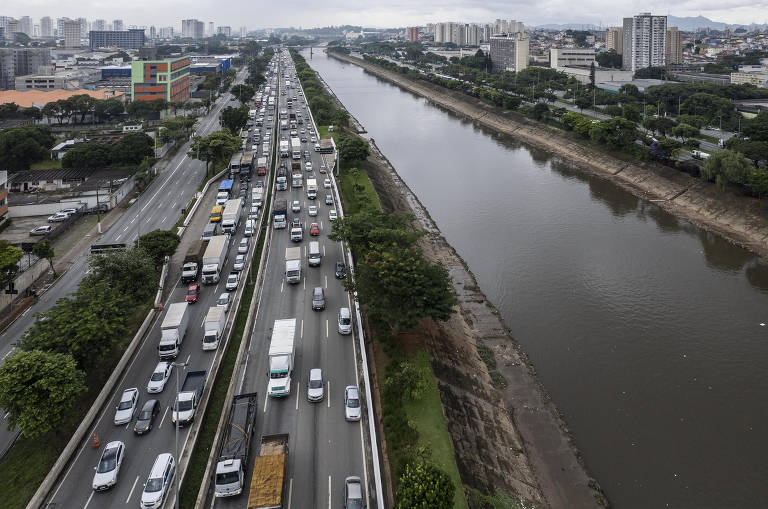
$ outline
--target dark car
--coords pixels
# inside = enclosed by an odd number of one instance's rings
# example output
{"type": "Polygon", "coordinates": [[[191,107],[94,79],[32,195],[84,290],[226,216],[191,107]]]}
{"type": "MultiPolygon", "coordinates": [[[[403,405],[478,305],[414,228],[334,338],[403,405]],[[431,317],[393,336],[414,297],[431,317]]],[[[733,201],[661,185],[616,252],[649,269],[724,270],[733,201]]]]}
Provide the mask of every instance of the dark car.
{"type": "Polygon", "coordinates": [[[160,407],[159,401],[155,399],[147,400],[139,413],[137,420],[134,426],[134,432],[138,435],[144,434],[150,431],[154,422],[154,421],[159,413],[160,407]]]}
{"type": "Polygon", "coordinates": [[[342,261],[337,261],[335,267],[335,277],[339,279],[342,279],[346,277],[346,267],[344,262],[342,261]]]}
{"type": "Polygon", "coordinates": [[[326,305],[324,294],[324,291],[322,287],[315,287],[313,291],[312,304],[312,311],[321,311],[325,309],[326,305]]]}
{"type": "Polygon", "coordinates": [[[240,185],[240,189],[243,190],[247,190],[248,188],[248,183],[246,182],[241,182],[240,185]]]}

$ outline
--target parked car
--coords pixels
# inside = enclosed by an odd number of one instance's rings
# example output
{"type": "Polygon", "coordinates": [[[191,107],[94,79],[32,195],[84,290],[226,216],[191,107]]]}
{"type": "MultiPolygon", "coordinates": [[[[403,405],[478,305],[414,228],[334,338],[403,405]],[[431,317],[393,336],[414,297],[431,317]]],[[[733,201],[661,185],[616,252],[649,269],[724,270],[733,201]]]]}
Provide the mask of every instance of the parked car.
{"type": "Polygon", "coordinates": [[[134,434],[141,435],[147,433],[151,430],[153,424],[160,410],[160,405],[158,400],[154,399],[146,401],[138,415],[134,428],[134,434]]]}
{"type": "Polygon", "coordinates": [[[361,405],[359,391],[357,386],[346,386],[344,396],[345,419],[348,421],[359,421],[361,418],[361,405]]]}
{"type": "Polygon", "coordinates": [[[87,214],[95,214],[99,213],[103,214],[109,211],[108,204],[102,203],[94,207],[88,208],[86,211],[87,214]]]}
{"type": "Polygon", "coordinates": [[[165,385],[170,377],[173,367],[173,363],[164,361],[157,364],[149,380],[147,387],[147,392],[152,393],[159,393],[163,391],[165,385]]]}
{"type": "Polygon", "coordinates": [[[216,303],[216,306],[224,308],[225,312],[228,312],[231,302],[230,295],[231,294],[227,292],[223,292],[219,297],[216,303]]]}
{"type": "Polygon", "coordinates": [[[246,255],[242,254],[238,254],[235,259],[234,263],[233,268],[236,271],[242,271],[244,268],[246,255]]]}
{"type": "Polygon", "coordinates": [[[125,390],[122,394],[120,401],[116,407],[116,412],[114,418],[114,424],[119,425],[126,424],[132,420],[137,408],[139,399],[139,392],[137,388],[130,388],[125,390]]]}
{"type": "Polygon", "coordinates": [[[31,236],[40,236],[49,234],[52,230],[52,226],[46,225],[44,226],[39,226],[34,228],[29,232],[31,236]]]}
{"type": "Polygon", "coordinates": [[[57,212],[57,213],[53,215],[48,217],[47,220],[49,222],[61,222],[65,221],[70,217],[69,214],[57,212]]]}
{"type": "Polygon", "coordinates": [[[93,478],[92,487],[94,491],[103,491],[112,487],[116,484],[121,465],[125,455],[125,444],[120,441],[108,442],[103,451],[100,460],[96,467],[96,471],[93,478]]]}
{"type": "Polygon", "coordinates": [[[150,471],[141,496],[141,508],[157,508],[161,507],[167,496],[170,490],[175,474],[176,467],[174,457],[169,453],[163,453],[158,455],[150,471]]]}
{"type": "Polygon", "coordinates": [[[355,476],[350,476],[345,479],[344,498],[344,505],[345,509],[364,509],[365,505],[365,500],[362,483],[360,478],[355,476]]]}
{"type": "Polygon", "coordinates": [[[312,311],[321,311],[325,309],[326,305],[324,294],[324,291],[322,287],[315,287],[313,291],[312,302],[312,311]]]}
{"type": "Polygon", "coordinates": [[[233,291],[237,289],[239,282],[239,271],[232,271],[228,276],[226,282],[225,287],[227,291],[233,291]]]}
{"type": "Polygon", "coordinates": [[[188,304],[193,304],[197,302],[200,294],[200,283],[194,283],[189,285],[185,299],[188,304]]]}
{"type": "Polygon", "coordinates": [[[310,370],[308,384],[308,389],[307,396],[309,401],[313,402],[322,401],[324,397],[324,385],[321,368],[315,368],[310,370]]]}
{"type": "Polygon", "coordinates": [[[342,279],[346,277],[346,267],[344,262],[340,260],[336,262],[335,267],[335,277],[339,279],[342,279]]]}

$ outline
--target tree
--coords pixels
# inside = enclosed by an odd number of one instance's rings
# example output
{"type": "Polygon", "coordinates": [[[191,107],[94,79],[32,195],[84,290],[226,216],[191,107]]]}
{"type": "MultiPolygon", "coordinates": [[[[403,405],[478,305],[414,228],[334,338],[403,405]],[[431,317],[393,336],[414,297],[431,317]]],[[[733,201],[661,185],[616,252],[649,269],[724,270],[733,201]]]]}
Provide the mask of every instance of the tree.
{"type": "Polygon", "coordinates": [[[240,102],[243,103],[252,99],[255,94],[255,90],[252,86],[245,84],[239,84],[232,87],[231,92],[233,96],[237,97],[240,102]]]}
{"type": "Polygon", "coordinates": [[[49,150],[54,143],[54,139],[49,128],[42,126],[23,126],[0,131],[0,168],[13,172],[28,170],[32,163],[46,159],[49,155],[49,150]]]}
{"type": "Polygon", "coordinates": [[[146,157],[154,157],[154,140],[149,136],[142,132],[125,134],[117,143],[112,146],[112,164],[135,165],[139,163],[146,157]]]}
{"type": "Polygon", "coordinates": [[[600,121],[596,123],[590,128],[589,135],[592,140],[606,144],[611,149],[625,149],[633,144],[638,136],[637,127],[635,123],[621,117],[617,117],[600,121]]]}
{"type": "Polygon", "coordinates": [[[361,161],[366,159],[369,154],[369,148],[367,142],[358,137],[346,136],[340,138],[337,146],[340,159],[344,162],[361,161]]]}
{"type": "Polygon", "coordinates": [[[222,125],[228,129],[234,134],[238,134],[243,127],[247,124],[248,118],[248,109],[245,105],[239,108],[227,107],[222,110],[220,117],[222,125]]]}
{"type": "Polygon", "coordinates": [[[668,138],[662,138],[655,144],[654,151],[654,155],[664,158],[670,159],[676,157],[682,146],[682,143],[674,139],[668,138]]]}
{"type": "Polygon", "coordinates": [[[108,145],[95,142],[87,142],[76,145],[66,152],[61,163],[63,168],[74,168],[78,169],[87,168],[103,168],[112,165],[113,149],[108,145]]]}
{"type": "Polygon", "coordinates": [[[596,81],[595,74],[596,74],[594,61],[592,61],[590,67],[590,73],[589,77],[590,81],[590,86],[591,88],[595,88],[595,79],[596,81]]]}
{"type": "Polygon", "coordinates": [[[750,174],[754,168],[743,154],[732,150],[724,149],[711,154],[704,162],[702,170],[702,177],[710,181],[714,181],[723,188],[730,183],[742,185],[747,184],[750,174]]]}
{"type": "Polygon", "coordinates": [[[754,165],[758,165],[762,161],[768,161],[768,142],[764,141],[757,141],[734,138],[729,139],[726,143],[726,147],[744,154],[747,158],[751,160],[754,165]]]}
{"type": "Polygon", "coordinates": [[[156,99],[151,101],[139,100],[135,100],[129,103],[126,108],[127,113],[136,118],[145,118],[152,114],[156,114],[168,108],[168,102],[164,99],[156,99]]]}
{"type": "Polygon", "coordinates": [[[53,263],[53,259],[55,254],[53,247],[48,239],[45,239],[40,241],[33,245],[31,252],[40,259],[46,259],[49,263],[50,268],[53,273],[55,279],[56,273],[53,263]]]}
{"type": "Polygon", "coordinates": [[[423,508],[446,509],[454,507],[455,487],[447,474],[433,465],[422,461],[417,461],[406,464],[404,471],[399,480],[396,493],[396,509],[412,509],[423,508]]]}
{"type": "Polygon", "coordinates": [[[623,107],[622,116],[626,119],[632,122],[639,122],[641,119],[641,113],[640,109],[632,104],[628,104],[623,107]]]}
{"type": "Polygon", "coordinates": [[[688,139],[693,138],[699,134],[699,129],[696,128],[687,124],[681,123],[674,127],[671,131],[672,135],[683,139],[684,144],[688,139]]]}
{"type": "Polygon", "coordinates": [[[8,428],[18,426],[26,438],[37,437],[57,428],[62,421],[66,411],[72,407],[79,395],[86,391],[84,372],[78,369],[72,356],[67,354],[46,352],[38,350],[29,351],[17,350],[6,358],[0,369],[0,405],[8,414],[8,428]]]}
{"type": "Polygon", "coordinates": [[[228,161],[234,153],[241,148],[241,139],[226,129],[214,132],[206,137],[195,137],[188,153],[189,157],[196,158],[206,162],[206,171],[209,163],[213,162],[215,164],[219,162],[228,161]]]}
{"type": "Polygon", "coordinates": [[[133,303],[142,302],[155,294],[156,290],[156,273],[153,262],[148,254],[140,249],[131,249],[124,251],[116,251],[94,256],[90,258],[91,273],[82,280],[79,291],[87,292],[89,287],[95,287],[98,282],[105,282],[120,295],[133,303]]]}
{"type": "Polygon", "coordinates": [[[158,229],[140,236],[135,245],[146,251],[154,263],[156,268],[160,268],[164,262],[164,258],[173,254],[180,242],[178,235],[171,231],[158,229]]]}
{"type": "Polygon", "coordinates": [[[23,256],[23,251],[20,249],[13,246],[6,240],[0,240],[0,278],[2,278],[2,283],[5,284],[13,280],[18,270],[18,263],[23,256]]]}
{"type": "Polygon", "coordinates": [[[614,68],[618,69],[622,67],[623,64],[622,59],[622,55],[617,54],[615,50],[612,49],[608,51],[601,53],[596,56],[596,59],[600,67],[607,68],[614,68]]]}
{"type": "Polygon", "coordinates": [[[550,112],[549,108],[545,103],[537,102],[533,107],[531,112],[531,116],[536,120],[541,120],[548,116],[550,112]]]}
{"type": "Polygon", "coordinates": [[[94,116],[101,120],[108,119],[106,120],[111,120],[116,116],[124,112],[124,106],[122,102],[116,99],[105,99],[107,100],[97,101],[94,107],[94,116]]]}
{"type": "Polygon", "coordinates": [[[592,98],[587,95],[589,94],[580,94],[575,98],[574,102],[576,106],[580,108],[580,110],[587,108],[592,105],[592,98]]]}

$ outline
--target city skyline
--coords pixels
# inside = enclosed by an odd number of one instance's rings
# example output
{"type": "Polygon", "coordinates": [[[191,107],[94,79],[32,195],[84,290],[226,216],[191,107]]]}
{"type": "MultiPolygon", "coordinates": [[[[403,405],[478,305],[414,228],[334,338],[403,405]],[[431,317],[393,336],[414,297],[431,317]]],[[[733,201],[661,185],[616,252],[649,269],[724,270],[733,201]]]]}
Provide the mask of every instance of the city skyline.
{"type": "Polygon", "coordinates": [[[311,28],[346,24],[382,28],[396,28],[432,23],[439,20],[451,20],[468,23],[482,23],[498,18],[513,18],[522,20],[528,26],[548,24],[590,24],[607,26],[619,26],[623,18],[641,12],[652,12],[658,15],[689,16],[704,16],[714,21],[735,24],[767,23],[768,17],[762,4],[738,0],[694,2],[687,0],[676,5],[674,11],[670,11],[668,3],[629,2],[607,6],[602,2],[588,0],[580,4],[579,14],[573,14],[571,6],[563,0],[550,0],[533,5],[522,2],[480,2],[476,0],[453,0],[445,2],[422,2],[416,5],[405,0],[373,1],[362,6],[343,0],[323,4],[323,8],[318,10],[307,8],[316,5],[302,0],[290,0],[279,9],[269,9],[262,5],[245,3],[230,14],[222,13],[221,7],[194,1],[184,3],[184,10],[173,2],[159,6],[146,0],[138,0],[128,5],[115,6],[96,2],[86,2],[40,0],[32,5],[21,0],[6,0],[1,14],[19,19],[29,15],[37,23],[45,16],[112,20],[119,15],[126,26],[171,26],[180,31],[182,19],[194,18],[220,26],[239,26],[246,24],[250,29],[292,27],[311,28]]]}

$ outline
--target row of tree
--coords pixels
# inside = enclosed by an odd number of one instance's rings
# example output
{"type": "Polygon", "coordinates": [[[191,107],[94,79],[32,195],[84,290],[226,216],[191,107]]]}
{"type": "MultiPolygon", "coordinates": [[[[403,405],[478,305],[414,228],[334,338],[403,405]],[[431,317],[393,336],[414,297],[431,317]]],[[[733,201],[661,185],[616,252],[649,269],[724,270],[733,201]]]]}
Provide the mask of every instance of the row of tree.
{"type": "Polygon", "coordinates": [[[316,74],[306,62],[306,61],[296,50],[291,50],[290,52],[294,62],[297,74],[303,88],[307,102],[318,125],[330,125],[347,126],[349,121],[349,116],[346,110],[337,106],[318,79],[316,74]]]}
{"type": "Polygon", "coordinates": [[[95,169],[116,166],[136,166],[146,157],[154,157],[154,140],[144,133],[128,133],[115,143],[86,142],[76,145],[66,152],[62,160],[62,168],[95,169]]]}
{"type": "Polygon", "coordinates": [[[173,233],[157,231],[141,236],[139,246],[126,251],[95,256],[90,259],[91,272],[83,279],[74,294],[60,300],[49,310],[37,316],[37,320],[25,333],[16,349],[0,367],[0,408],[7,412],[9,425],[18,427],[25,437],[38,437],[58,427],[78,400],[90,391],[98,391],[109,376],[116,362],[130,338],[132,320],[136,314],[144,312],[155,293],[159,271],[158,261],[175,250],[179,240],[173,233]]]}

